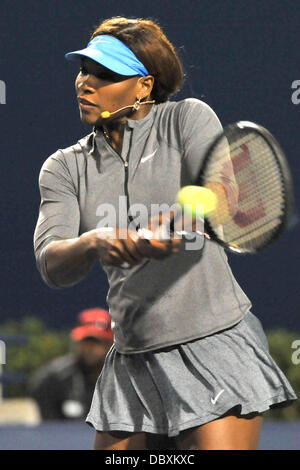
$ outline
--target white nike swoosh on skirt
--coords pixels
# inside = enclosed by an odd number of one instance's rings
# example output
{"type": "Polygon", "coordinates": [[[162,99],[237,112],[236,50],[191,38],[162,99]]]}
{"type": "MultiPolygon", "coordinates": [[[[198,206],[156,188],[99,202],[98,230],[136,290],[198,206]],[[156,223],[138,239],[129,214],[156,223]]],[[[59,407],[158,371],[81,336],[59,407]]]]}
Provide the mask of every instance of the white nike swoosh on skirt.
{"type": "Polygon", "coordinates": [[[146,156],[141,158],[141,163],[147,162],[146,161],[154,156],[157,150],[157,148],[154,152],[146,156]]]}
{"type": "Polygon", "coordinates": [[[217,401],[220,396],[224,391],[224,389],[222,389],[216,396],[215,398],[211,398],[211,402],[214,406],[215,405],[217,401]]]}

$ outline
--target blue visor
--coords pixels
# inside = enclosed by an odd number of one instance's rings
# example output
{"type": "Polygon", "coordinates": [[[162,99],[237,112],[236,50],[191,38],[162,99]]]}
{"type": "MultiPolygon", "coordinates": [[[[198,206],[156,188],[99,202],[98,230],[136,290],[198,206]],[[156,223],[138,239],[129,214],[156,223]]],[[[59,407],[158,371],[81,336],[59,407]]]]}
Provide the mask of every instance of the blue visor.
{"type": "Polygon", "coordinates": [[[87,57],[93,60],[114,72],[121,75],[131,76],[136,75],[144,76],[149,75],[149,73],[143,64],[138,59],[132,51],[123,43],[115,37],[107,35],[99,35],[89,42],[88,46],[84,49],[65,54],[66,59],[73,60],[81,56],[87,57]]]}

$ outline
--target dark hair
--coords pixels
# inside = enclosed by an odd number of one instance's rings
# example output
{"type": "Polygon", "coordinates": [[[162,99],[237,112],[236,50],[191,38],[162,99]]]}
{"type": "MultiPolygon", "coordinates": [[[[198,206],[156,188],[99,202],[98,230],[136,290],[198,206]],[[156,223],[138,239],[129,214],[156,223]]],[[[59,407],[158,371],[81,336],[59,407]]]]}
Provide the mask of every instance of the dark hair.
{"type": "Polygon", "coordinates": [[[160,27],[151,20],[141,19],[130,19],[118,16],[103,21],[92,34],[91,39],[99,35],[107,34],[115,37],[121,41],[131,49],[137,57],[145,66],[149,72],[154,78],[154,85],[150,96],[158,103],[167,101],[169,97],[178,91],[183,81],[184,75],[183,67],[174,47],[167,38],[160,27]]]}

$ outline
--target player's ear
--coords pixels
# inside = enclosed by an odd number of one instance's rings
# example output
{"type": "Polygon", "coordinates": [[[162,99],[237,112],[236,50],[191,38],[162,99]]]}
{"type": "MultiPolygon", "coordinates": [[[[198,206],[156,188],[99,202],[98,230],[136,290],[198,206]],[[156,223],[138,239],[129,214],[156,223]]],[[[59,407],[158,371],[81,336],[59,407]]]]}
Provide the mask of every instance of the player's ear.
{"type": "Polygon", "coordinates": [[[138,85],[138,91],[139,95],[138,95],[141,100],[150,96],[154,85],[154,77],[150,75],[145,76],[147,77],[143,77],[139,78],[137,85],[138,85]]]}

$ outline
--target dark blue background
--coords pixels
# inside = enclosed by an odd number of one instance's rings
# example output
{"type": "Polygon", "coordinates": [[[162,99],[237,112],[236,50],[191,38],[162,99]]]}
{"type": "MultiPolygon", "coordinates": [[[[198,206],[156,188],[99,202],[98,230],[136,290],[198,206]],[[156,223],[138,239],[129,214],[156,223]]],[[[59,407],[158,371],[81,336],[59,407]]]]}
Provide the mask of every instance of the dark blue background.
{"type": "MultiPolygon", "coordinates": [[[[186,83],[175,99],[193,96],[204,100],[214,109],[224,125],[240,120],[249,120],[260,123],[273,132],[286,152],[294,177],[296,208],[299,203],[299,169],[300,147],[299,125],[300,107],[291,103],[292,82],[300,78],[299,62],[300,52],[299,26],[300,22],[300,7],[298,1],[248,0],[196,0],[109,1],[33,0],[20,1],[0,0],[0,80],[5,81],[7,89],[6,104],[0,106],[1,138],[1,178],[2,192],[0,202],[1,232],[1,287],[0,320],[19,319],[27,315],[38,315],[53,327],[68,327],[74,324],[78,312],[84,308],[105,304],[107,281],[100,267],[96,267],[87,279],[73,288],[59,291],[51,290],[43,284],[35,267],[32,242],[39,206],[38,176],[43,161],[58,148],[68,147],[91,130],[80,122],[74,91],[74,80],[77,66],[64,60],[64,53],[85,46],[95,27],[104,19],[112,16],[149,17],[158,21],[181,55],[187,75],[186,83]]],[[[299,300],[299,223],[296,209],[289,229],[277,243],[258,255],[245,257],[230,255],[231,266],[239,282],[254,304],[253,311],[260,318],[266,328],[282,326],[300,331],[299,300]]]]}

